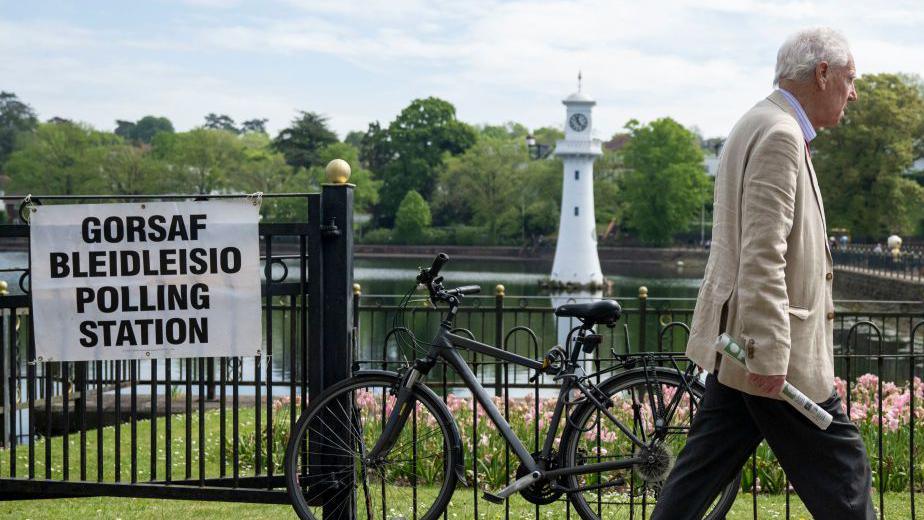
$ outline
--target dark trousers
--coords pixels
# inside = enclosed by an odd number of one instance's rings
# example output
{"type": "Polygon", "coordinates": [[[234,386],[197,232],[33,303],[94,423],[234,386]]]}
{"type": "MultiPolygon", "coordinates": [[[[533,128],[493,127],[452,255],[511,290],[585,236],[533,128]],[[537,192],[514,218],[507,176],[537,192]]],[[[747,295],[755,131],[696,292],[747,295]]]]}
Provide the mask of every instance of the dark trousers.
{"type": "Polygon", "coordinates": [[[820,405],[835,418],[827,430],[820,429],[784,401],[753,396],[720,384],[711,373],[706,380],[705,395],[693,420],[687,442],[678,456],[675,466],[665,483],[652,515],[652,520],[702,519],[706,509],[729,481],[743,466],[762,439],[766,439],[799,496],[816,520],[834,519],[838,520],[875,519],[871,496],[871,473],[866,451],[858,430],[842,410],[840,398],[835,394],[820,405]]]}

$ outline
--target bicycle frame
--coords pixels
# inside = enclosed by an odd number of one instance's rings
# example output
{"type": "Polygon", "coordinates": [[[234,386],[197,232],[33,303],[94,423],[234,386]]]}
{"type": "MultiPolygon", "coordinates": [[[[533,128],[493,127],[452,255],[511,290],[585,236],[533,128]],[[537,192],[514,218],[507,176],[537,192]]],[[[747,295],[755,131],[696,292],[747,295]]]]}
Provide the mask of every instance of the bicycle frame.
{"type": "MultiPolygon", "coordinates": [[[[544,471],[535,461],[531,453],[518,438],[494,403],[490,395],[481,384],[458,350],[459,348],[476,352],[535,370],[543,370],[543,363],[450,332],[445,321],[425,357],[418,360],[408,373],[398,393],[392,414],[388,418],[377,444],[368,452],[368,458],[373,460],[384,456],[394,443],[413,409],[409,404],[412,388],[421,378],[425,377],[440,358],[456,371],[523,465],[531,474],[538,471],[545,477],[552,480],[564,475],[592,473],[627,468],[643,462],[643,457],[630,457],[619,460],[544,471]]],[[[565,408],[568,394],[576,388],[597,407],[598,411],[606,416],[638,447],[647,445],[611,413],[580,381],[584,371],[577,366],[569,381],[562,385],[542,450],[543,457],[549,457],[565,408]]],[[[571,353],[571,365],[576,366],[580,348],[574,348],[571,353]]]]}

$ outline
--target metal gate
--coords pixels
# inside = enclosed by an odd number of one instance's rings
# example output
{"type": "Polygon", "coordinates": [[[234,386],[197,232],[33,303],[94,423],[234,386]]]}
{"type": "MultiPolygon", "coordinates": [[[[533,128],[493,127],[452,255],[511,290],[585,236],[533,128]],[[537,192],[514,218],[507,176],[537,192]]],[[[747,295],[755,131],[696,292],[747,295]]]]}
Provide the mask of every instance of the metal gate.
{"type": "MultiPolygon", "coordinates": [[[[262,316],[253,316],[253,325],[264,327],[264,343],[261,356],[124,361],[36,362],[32,331],[42,323],[32,323],[28,255],[29,225],[24,223],[0,225],[0,244],[4,251],[21,251],[24,263],[0,268],[10,287],[0,298],[0,380],[0,500],[89,496],[114,496],[272,503],[288,503],[281,472],[285,442],[308,396],[350,375],[354,343],[353,282],[353,186],[347,184],[324,185],[320,193],[265,194],[267,201],[298,206],[302,218],[293,223],[260,223],[259,230],[263,265],[262,316]]],[[[31,196],[32,204],[76,203],[225,198],[243,195],[196,196],[174,195],[166,196],[31,196]]],[[[6,197],[4,201],[21,202],[22,198],[6,197]]]]}

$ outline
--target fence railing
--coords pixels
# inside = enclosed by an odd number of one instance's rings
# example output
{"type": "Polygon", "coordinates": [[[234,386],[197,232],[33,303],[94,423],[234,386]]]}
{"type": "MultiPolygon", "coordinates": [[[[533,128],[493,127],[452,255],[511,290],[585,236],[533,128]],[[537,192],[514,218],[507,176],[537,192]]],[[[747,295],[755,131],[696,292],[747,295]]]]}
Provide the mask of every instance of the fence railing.
{"type": "MultiPolygon", "coordinates": [[[[336,350],[341,366],[353,355],[353,367],[399,368],[416,353],[402,351],[392,333],[398,298],[362,294],[343,279],[322,288],[352,310],[351,327],[318,337],[324,316],[311,314],[312,302],[321,302],[320,288],[312,288],[308,274],[321,267],[311,263],[326,254],[332,267],[350,260],[311,246],[322,243],[321,229],[262,226],[266,270],[262,319],[267,347],[261,357],[64,363],[36,363],[31,353],[27,294],[0,298],[0,337],[6,347],[0,357],[0,373],[6,386],[2,399],[4,447],[0,451],[0,497],[114,495],[281,503],[287,500],[281,489],[282,449],[312,386],[323,382],[318,354],[326,344],[325,355],[336,350]],[[273,245],[284,234],[289,245],[298,243],[298,255],[275,255],[273,245]]],[[[876,498],[881,518],[914,518],[924,479],[924,453],[918,448],[924,388],[919,382],[924,356],[924,311],[919,303],[838,301],[835,337],[836,369],[847,412],[860,426],[872,460],[875,489],[889,492],[876,498]]],[[[456,325],[481,340],[536,358],[561,340],[562,322],[554,316],[550,297],[509,297],[499,288],[493,296],[467,298],[456,325]]],[[[615,354],[645,351],[682,351],[687,338],[682,328],[670,324],[690,322],[694,299],[656,299],[640,288],[637,298],[619,298],[626,311],[620,327],[600,330],[605,339],[593,358],[583,360],[593,367],[607,368],[616,362],[615,354]]],[[[527,373],[478,354],[467,354],[476,374],[506,405],[531,399],[533,442],[539,442],[539,412],[555,385],[544,377],[531,384],[527,373]]],[[[510,502],[501,507],[481,501],[481,488],[511,477],[516,465],[503,447],[495,453],[473,441],[485,432],[483,422],[461,425],[467,440],[465,461],[499,461],[489,472],[469,466],[471,488],[457,493],[471,493],[476,517],[511,517],[510,502]]],[[[787,518],[799,502],[768,448],[761,446],[745,469],[743,492],[750,493],[753,518],[770,518],[760,513],[768,501],[785,500],[787,518]]],[[[439,322],[438,312],[421,304],[405,314],[403,324],[421,338],[433,333],[439,322]]],[[[427,383],[446,397],[460,388],[450,370],[436,370],[427,383]]],[[[527,517],[542,518],[538,506],[527,517]]],[[[327,222],[315,214],[309,222],[327,222]]]]}
{"type": "MultiPolygon", "coordinates": [[[[914,518],[924,489],[924,452],[919,448],[920,424],[924,417],[924,385],[920,381],[924,366],[924,307],[915,302],[867,302],[836,301],[835,356],[837,387],[847,412],[861,430],[872,463],[874,492],[885,491],[874,498],[881,518],[914,518]]],[[[561,339],[558,331],[569,326],[554,316],[549,297],[507,297],[500,287],[494,297],[469,298],[456,319],[456,325],[479,340],[499,345],[518,354],[538,358],[561,339]]],[[[616,355],[642,351],[682,352],[686,342],[685,328],[672,325],[689,322],[695,300],[650,298],[642,287],[637,298],[619,299],[625,311],[619,328],[598,330],[606,338],[593,357],[585,360],[593,370],[611,368],[618,360],[616,355]]],[[[466,451],[464,458],[473,488],[456,492],[472,494],[465,502],[474,504],[474,513],[507,518],[542,518],[540,507],[523,516],[522,507],[511,508],[510,501],[502,508],[479,500],[483,488],[500,488],[515,472],[517,464],[502,443],[480,443],[481,436],[492,433],[479,422],[460,424],[466,451]]],[[[356,298],[360,342],[355,356],[357,367],[395,370],[414,358],[416,353],[402,351],[394,335],[395,316],[401,311],[394,296],[369,295],[356,298]]],[[[754,452],[744,470],[741,495],[750,494],[750,514],[754,519],[771,518],[765,511],[775,502],[788,518],[800,518],[799,501],[770,449],[764,443],[754,452]]],[[[476,353],[464,354],[486,388],[492,388],[505,408],[526,398],[537,421],[558,385],[542,376],[532,384],[527,379],[533,374],[476,353]]],[[[439,312],[422,305],[407,312],[399,322],[418,337],[427,339],[439,322],[439,312]]],[[[442,396],[465,392],[451,371],[439,366],[426,382],[442,396]]],[[[478,417],[471,399],[452,399],[458,406],[469,407],[471,413],[458,416],[478,417]]],[[[538,443],[545,431],[519,424],[534,435],[525,444],[538,443]]],[[[560,504],[561,510],[570,511],[569,505],[560,504]]]]}
{"type": "Polygon", "coordinates": [[[886,250],[880,251],[868,246],[852,246],[845,249],[834,249],[831,254],[836,266],[860,270],[865,272],[892,277],[903,280],[918,282],[924,281],[924,249],[902,249],[896,254],[886,250]]]}
{"type": "MultiPolygon", "coordinates": [[[[329,184],[320,193],[263,195],[301,205],[305,220],[291,223],[259,223],[262,268],[262,312],[247,318],[264,332],[258,356],[116,361],[43,362],[36,359],[33,336],[32,305],[28,281],[29,265],[19,267],[21,294],[0,295],[0,486],[0,500],[89,496],[117,496],[270,503],[288,503],[281,474],[284,439],[297,418],[301,406],[279,407],[278,402],[304,403],[308,395],[350,375],[352,348],[329,349],[327,345],[352,345],[354,329],[352,294],[352,185],[329,184]],[[289,267],[293,255],[277,254],[279,241],[297,252],[297,267],[289,267]]],[[[0,225],[0,240],[29,240],[28,224],[0,225]]],[[[32,197],[32,203],[106,201],[135,197],[82,197],[32,197]]],[[[137,197],[146,200],[211,197],[172,196],[137,197]]]]}

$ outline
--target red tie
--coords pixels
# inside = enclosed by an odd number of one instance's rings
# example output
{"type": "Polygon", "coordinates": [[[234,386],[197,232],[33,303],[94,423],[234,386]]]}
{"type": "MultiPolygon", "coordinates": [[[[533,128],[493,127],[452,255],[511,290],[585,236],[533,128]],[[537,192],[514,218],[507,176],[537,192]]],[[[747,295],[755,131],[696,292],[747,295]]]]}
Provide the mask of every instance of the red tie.
{"type": "Polygon", "coordinates": [[[805,140],[806,149],[810,159],[811,159],[811,152],[808,140],[805,140]]]}

